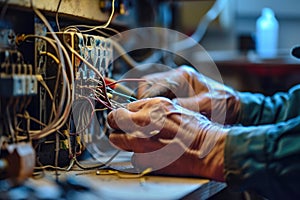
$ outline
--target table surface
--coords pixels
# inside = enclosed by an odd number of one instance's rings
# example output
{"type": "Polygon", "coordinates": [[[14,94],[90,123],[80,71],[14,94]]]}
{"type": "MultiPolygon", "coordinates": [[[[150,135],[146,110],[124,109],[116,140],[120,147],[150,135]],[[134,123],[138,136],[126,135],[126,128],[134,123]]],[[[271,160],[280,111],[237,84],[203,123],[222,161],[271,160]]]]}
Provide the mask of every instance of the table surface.
{"type": "MultiPolygon", "coordinates": [[[[147,200],[162,200],[185,199],[206,199],[210,197],[225,188],[226,184],[212,181],[206,179],[196,178],[171,177],[157,176],[144,176],[137,178],[127,178],[121,177],[116,174],[107,174],[97,175],[96,170],[82,172],[72,171],[60,174],[59,180],[65,183],[68,182],[74,182],[78,185],[82,184],[90,189],[91,193],[95,198],[107,199],[130,200],[140,199],[147,200]]],[[[60,193],[59,193],[57,184],[51,179],[48,177],[54,177],[54,172],[48,172],[47,179],[46,177],[39,179],[31,179],[29,182],[35,189],[36,187],[39,194],[36,194],[42,198],[54,198],[59,197],[60,193]]],[[[76,195],[80,200],[79,196],[87,194],[79,193],[76,195]]]]}
{"type": "Polygon", "coordinates": [[[206,199],[219,192],[226,187],[225,183],[216,182],[207,179],[197,178],[161,176],[146,175],[142,176],[135,174],[123,172],[114,169],[90,170],[81,170],[75,167],[70,171],[41,171],[40,176],[35,176],[26,181],[24,184],[18,187],[11,188],[5,192],[1,191],[1,199],[70,199],[74,200],[79,199],[86,199],[133,200],[141,199],[146,200],[164,200],[187,199],[206,199]]]}
{"type": "Polygon", "coordinates": [[[86,157],[78,162],[70,162],[75,164],[71,166],[71,170],[66,171],[67,167],[56,171],[43,168],[36,170],[32,177],[28,179],[25,183],[17,187],[5,189],[5,183],[0,181],[0,199],[70,199],[74,200],[89,199],[129,200],[135,200],[139,199],[148,200],[202,199],[206,199],[219,192],[226,187],[225,183],[217,182],[202,178],[188,177],[160,176],[155,176],[148,173],[136,173],[131,163],[132,152],[119,152],[117,156],[104,168],[95,168],[88,170],[83,170],[82,167],[89,168],[107,162],[115,152],[113,152],[96,157],[96,153],[93,157],[86,157]]]}

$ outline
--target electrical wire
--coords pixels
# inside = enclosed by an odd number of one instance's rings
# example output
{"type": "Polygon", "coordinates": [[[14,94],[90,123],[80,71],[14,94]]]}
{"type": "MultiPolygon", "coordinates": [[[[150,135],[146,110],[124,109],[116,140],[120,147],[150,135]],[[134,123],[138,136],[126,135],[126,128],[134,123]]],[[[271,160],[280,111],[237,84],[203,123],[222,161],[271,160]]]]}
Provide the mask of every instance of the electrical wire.
{"type": "MultiPolygon", "coordinates": [[[[26,110],[24,114],[16,114],[17,117],[23,118],[27,120],[28,122],[27,128],[31,127],[30,126],[30,121],[32,121],[44,127],[49,126],[39,120],[29,115],[29,114],[26,110]]],[[[28,129],[27,132],[31,133],[32,134],[36,132],[38,133],[40,131],[36,130],[36,131],[28,129]]],[[[58,132],[61,136],[65,137],[65,135],[59,130],[57,130],[57,134],[58,132]]],[[[23,130],[22,130],[23,132],[25,131],[23,130]]]]}
{"type": "Polygon", "coordinates": [[[64,171],[68,171],[67,168],[57,167],[50,165],[46,165],[44,166],[34,167],[34,169],[38,170],[43,169],[41,170],[47,169],[51,169],[64,171]]]}
{"type": "MultiPolygon", "coordinates": [[[[75,90],[74,77],[72,65],[69,58],[68,54],[55,33],[53,31],[50,25],[46,19],[33,5],[31,0],[31,4],[32,8],[37,16],[41,19],[48,29],[53,38],[51,43],[55,50],[58,56],[57,58],[52,54],[48,52],[43,52],[41,53],[53,58],[59,66],[59,71],[61,71],[62,83],[62,92],[58,106],[55,110],[58,110],[51,122],[40,131],[31,131],[31,137],[34,139],[39,139],[59,130],[62,125],[66,122],[70,113],[70,109],[75,96],[74,92],[75,90]],[[68,71],[70,73],[70,77],[66,76],[68,71]],[[68,65],[64,64],[66,59],[67,64],[68,65]]],[[[95,99],[100,102],[109,109],[113,109],[107,95],[106,88],[107,88],[103,77],[98,70],[79,54],[68,44],[64,41],[66,47],[81,60],[92,70],[94,71],[99,78],[101,87],[93,92],[95,99]],[[104,102],[98,97],[99,93],[104,97],[104,102]]],[[[101,26],[97,26],[87,30],[80,32],[92,31],[98,29],[103,29],[108,28],[114,14],[114,4],[115,0],[113,0],[112,12],[107,23],[101,26]]],[[[82,166],[78,161],[75,156],[71,161],[69,167],[65,168],[68,170],[75,164],[84,169],[91,168],[82,166]]],[[[102,166],[112,161],[119,152],[118,150],[106,163],[97,166],[97,167],[102,166]]],[[[56,158],[55,165],[53,169],[61,169],[57,167],[58,152],[58,148],[56,145],[56,158]]],[[[55,91],[52,96],[53,102],[56,95],[55,91]]],[[[61,1],[57,8],[57,16],[59,8],[61,1]]],[[[66,29],[66,32],[71,30],[70,29],[66,29]]],[[[57,19],[57,24],[59,29],[59,25],[57,19]]],[[[26,119],[34,119],[29,117],[26,119]]],[[[76,29],[78,27],[71,27],[76,29]]],[[[93,113],[96,111],[93,109],[93,113]]],[[[41,121],[40,124],[44,124],[41,121]]],[[[95,166],[91,167],[94,168],[95,166]]]]}
{"type": "MultiPolygon", "coordinates": [[[[74,79],[74,74],[71,62],[67,52],[65,50],[63,46],[47,20],[41,12],[33,6],[32,1],[33,0],[31,0],[31,4],[32,8],[35,13],[43,22],[46,26],[50,32],[50,33],[56,42],[58,49],[58,53],[60,60],[61,65],[63,69],[62,71],[63,73],[64,82],[68,83],[68,77],[66,73],[66,68],[64,56],[65,55],[66,60],[68,64],[67,66],[69,67],[69,72],[71,73],[70,78],[71,78],[70,85],[73,87],[74,79]],[[64,51],[64,55],[63,53],[64,51]]],[[[66,89],[66,87],[67,86],[63,85],[63,93],[66,89]]],[[[73,93],[70,99],[72,100],[74,99],[74,95],[73,93]]],[[[72,92],[73,90],[74,88],[72,88],[72,92]]],[[[72,102],[71,100],[70,102],[72,102]]],[[[67,108],[66,110],[68,110],[67,108]]]]}
{"type": "MultiPolygon", "coordinates": [[[[48,94],[50,98],[51,101],[54,102],[55,102],[55,100],[52,93],[51,92],[48,86],[45,82],[44,80],[40,79],[38,79],[39,82],[44,88],[48,94]]],[[[56,116],[57,115],[56,108],[56,107],[55,103],[52,103],[52,114],[53,112],[56,116]]]]}
{"type": "Polygon", "coordinates": [[[127,50],[126,52],[125,50],[117,41],[111,40],[113,45],[117,52],[119,52],[120,57],[123,58],[126,63],[133,68],[137,68],[137,67],[142,65],[142,63],[137,62],[129,55],[128,54],[127,50]]]}
{"type": "Polygon", "coordinates": [[[138,78],[127,78],[121,79],[116,81],[108,78],[106,78],[104,79],[110,82],[109,84],[108,82],[106,86],[110,86],[109,87],[120,83],[123,82],[144,82],[148,81],[146,79],[138,78]]]}
{"type": "Polygon", "coordinates": [[[46,55],[50,57],[58,64],[60,63],[59,59],[54,55],[52,53],[48,52],[40,51],[39,54],[42,55],[46,55]]]}
{"type": "Polygon", "coordinates": [[[196,30],[190,37],[175,43],[172,45],[172,49],[176,52],[185,50],[191,48],[197,44],[201,41],[210,23],[217,18],[217,17],[221,12],[224,8],[227,3],[228,0],[217,0],[210,9],[199,22],[196,30]]]}
{"type": "MultiPolygon", "coordinates": [[[[66,73],[63,73],[63,86],[65,86],[65,90],[67,90],[67,97],[65,97],[65,92],[63,92],[60,98],[60,100],[58,104],[58,108],[54,110],[56,110],[57,113],[52,121],[48,123],[48,126],[44,127],[42,130],[38,131],[31,131],[31,137],[34,139],[38,139],[46,136],[58,130],[65,123],[63,122],[67,120],[68,113],[70,112],[71,103],[73,100],[75,98],[70,96],[71,90],[74,91],[74,90],[70,88],[73,87],[74,84],[69,83],[69,79],[67,77],[66,73]],[[66,104],[66,109],[62,113],[63,108],[66,104]]],[[[70,59],[68,56],[68,54],[63,46],[58,46],[56,41],[47,37],[43,36],[33,35],[23,35],[19,37],[17,41],[24,41],[28,39],[29,38],[36,38],[44,40],[48,42],[53,48],[58,55],[59,55],[59,48],[61,49],[65,56],[66,57],[60,58],[56,58],[54,55],[50,56],[51,54],[47,53],[50,57],[54,58],[55,61],[60,60],[66,58],[67,62],[69,63],[68,66],[72,66],[70,63],[70,59]]],[[[41,79],[39,79],[41,83],[45,88],[48,93],[51,94],[50,90],[46,86],[41,79]]],[[[73,71],[72,67],[68,67],[71,74],[71,78],[74,83],[73,75],[73,71]]],[[[54,97],[53,93],[50,97],[54,97]]],[[[59,64],[63,64],[60,61],[59,64]]],[[[62,67],[61,70],[65,70],[62,67]]],[[[55,105],[51,107],[55,108],[55,105]]],[[[64,91],[64,87],[62,90],[64,91]]]]}
{"type": "Polygon", "coordinates": [[[80,25],[74,25],[66,27],[66,30],[74,28],[78,29],[79,28],[90,28],[87,30],[80,30],[80,32],[89,32],[99,29],[104,29],[108,27],[111,22],[114,15],[115,9],[115,0],[112,0],[112,10],[110,15],[107,21],[104,25],[96,26],[80,25]]]}
{"type": "Polygon", "coordinates": [[[59,15],[58,17],[59,13],[58,13],[62,0],[59,0],[57,7],[55,16],[56,20],[56,24],[59,32],[61,31],[60,29],[59,18],[58,20],[59,15]]]}
{"type": "Polygon", "coordinates": [[[36,167],[33,168],[36,169],[43,169],[41,170],[47,169],[51,169],[65,171],[70,171],[71,169],[74,170],[73,166],[74,167],[76,164],[80,169],[85,170],[89,170],[103,168],[108,167],[113,160],[121,151],[119,150],[117,150],[106,162],[98,164],[93,165],[89,165],[89,166],[81,164],[77,159],[78,158],[74,157],[70,160],[70,164],[66,167],[65,168],[49,165],[42,166],[36,167]]]}
{"type": "Polygon", "coordinates": [[[12,137],[12,142],[14,143],[18,140],[16,139],[17,137],[15,133],[15,130],[14,129],[11,121],[10,110],[9,108],[11,107],[9,106],[6,107],[6,111],[8,126],[10,134],[12,137]]]}
{"type": "MultiPolygon", "coordinates": [[[[56,95],[59,84],[60,79],[58,78],[57,77],[60,77],[60,69],[57,70],[56,80],[56,84],[55,85],[53,94],[52,94],[45,81],[43,80],[42,76],[38,76],[39,78],[38,80],[46,90],[47,91],[49,96],[52,101],[52,111],[49,117],[49,120],[51,120],[53,116],[53,112],[56,116],[57,115],[55,101],[53,96],[58,96],[56,95]]],[[[48,52],[46,52],[42,51],[38,53],[41,55],[46,55],[53,59],[59,67],[60,62],[58,58],[54,55],[52,53],[48,52]]]]}
{"type": "MultiPolygon", "coordinates": [[[[207,29],[209,24],[219,15],[224,8],[228,0],[217,0],[210,9],[199,22],[197,26],[196,31],[189,37],[180,41],[173,43],[170,48],[174,51],[174,53],[192,48],[193,47],[201,41],[207,29]]],[[[147,70],[151,65],[146,65],[144,64],[151,63],[156,63],[164,56],[162,52],[155,52],[147,59],[141,62],[139,62],[135,61],[119,43],[113,40],[112,39],[112,43],[115,49],[119,54],[122,59],[131,67],[133,68],[140,67],[137,69],[142,70],[147,70]]]]}
{"type": "Polygon", "coordinates": [[[98,169],[108,167],[110,164],[116,157],[121,151],[119,150],[117,150],[108,160],[103,163],[91,166],[85,166],[80,163],[75,156],[73,159],[72,159],[74,163],[75,164],[81,169],[85,170],[98,169]]]}
{"type": "MultiPolygon", "coordinates": [[[[110,88],[108,90],[110,93],[114,95],[114,94],[124,98],[130,102],[138,100],[135,98],[136,97],[126,95],[126,94],[121,93],[114,90],[110,88]]],[[[111,99],[110,101],[112,101],[111,99]]]]}
{"type": "MultiPolygon", "coordinates": [[[[49,38],[44,36],[32,35],[22,35],[18,37],[17,38],[17,43],[20,43],[20,41],[25,41],[30,38],[33,38],[45,40],[47,42],[52,46],[56,53],[57,55],[58,53],[58,49],[56,45],[55,46],[55,41],[49,38]]],[[[44,81],[42,76],[41,75],[37,75],[36,77],[40,83],[45,88],[48,93],[49,96],[52,101],[52,111],[56,114],[57,114],[55,106],[55,102],[53,97],[56,96],[56,92],[57,89],[54,90],[55,92],[52,94],[46,83],[44,81]]],[[[59,67],[60,62],[58,58],[54,55],[52,53],[48,52],[40,51],[42,52],[38,52],[42,55],[46,55],[52,58],[58,65],[59,67]]],[[[57,76],[58,78],[60,74],[60,70],[58,70],[58,72],[56,76],[56,80],[55,88],[57,88],[59,83],[59,79],[57,79],[57,76]]],[[[49,120],[51,120],[52,112],[51,115],[49,118],[49,120]]]]}
{"type": "MultiPolygon", "coordinates": [[[[59,160],[58,155],[59,157],[60,141],[59,136],[56,132],[55,134],[55,155],[54,166],[57,167],[58,167],[58,158],[59,160]]],[[[56,180],[58,180],[58,170],[55,170],[56,180]]]]}
{"type": "MultiPolygon", "coordinates": [[[[106,86],[104,78],[96,68],[84,58],[76,51],[66,42],[65,43],[65,44],[69,50],[73,53],[81,60],[92,70],[93,70],[98,77],[99,77],[101,82],[103,86],[103,91],[104,89],[103,93],[105,100],[106,103],[104,104],[107,108],[112,109],[111,106],[111,104],[107,96],[106,90],[106,86]]],[[[101,100],[98,102],[102,102],[101,100]]]]}
{"type": "Polygon", "coordinates": [[[0,17],[1,20],[4,20],[4,17],[8,7],[8,4],[9,0],[6,0],[2,3],[1,8],[2,6],[0,17]]]}
{"type": "MultiPolygon", "coordinates": [[[[76,135],[81,133],[89,127],[90,125],[95,112],[94,106],[91,100],[90,99],[90,98],[83,96],[81,97],[87,100],[89,104],[92,109],[92,111],[90,115],[90,118],[88,119],[88,123],[82,128],[79,130],[75,132],[77,133],[69,133],[72,134],[76,135]]],[[[72,109],[75,110],[76,110],[76,108],[72,109]]],[[[81,113],[83,112],[78,112],[81,113]]],[[[81,119],[80,121],[82,121],[81,119]]]]}
{"type": "Polygon", "coordinates": [[[39,139],[48,135],[58,130],[65,124],[67,120],[71,110],[71,106],[74,98],[74,74],[71,62],[69,57],[68,54],[55,33],[47,20],[38,9],[36,9],[33,5],[32,0],[30,2],[32,8],[34,12],[43,22],[50,32],[50,33],[54,39],[57,45],[58,53],[60,61],[60,64],[62,68],[62,75],[63,79],[61,99],[66,100],[64,101],[60,101],[60,103],[58,107],[58,111],[59,115],[55,116],[53,120],[49,125],[42,130],[39,134],[31,135],[34,139],[39,139]],[[69,82],[69,79],[67,75],[66,65],[65,64],[65,60],[67,61],[71,80],[69,82]]]}

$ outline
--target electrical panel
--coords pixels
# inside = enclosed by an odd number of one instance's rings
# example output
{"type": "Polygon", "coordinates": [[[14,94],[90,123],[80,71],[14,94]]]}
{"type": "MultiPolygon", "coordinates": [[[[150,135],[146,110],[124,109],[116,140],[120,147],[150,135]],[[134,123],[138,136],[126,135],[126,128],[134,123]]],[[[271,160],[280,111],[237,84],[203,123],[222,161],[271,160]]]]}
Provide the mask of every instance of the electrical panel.
{"type": "MultiPolygon", "coordinates": [[[[84,123],[89,123],[89,127],[80,126],[81,121],[80,120],[81,116],[77,113],[79,108],[78,105],[82,107],[87,105],[86,98],[93,96],[91,88],[94,88],[98,86],[96,73],[85,63],[73,53],[69,49],[73,49],[88,62],[104,77],[111,77],[112,73],[112,69],[113,51],[111,41],[107,38],[100,36],[72,32],[62,33],[58,32],[56,34],[68,52],[74,73],[75,83],[75,97],[71,115],[64,126],[59,130],[63,133],[71,137],[60,137],[60,157],[58,165],[61,166],[65,166],[69,164],[71,158],[70,154],[78,154],[85,148],[85,144],[92,142],[92,134],[103,134],[105,127],[104,119],[105,111],[97,113],[97,121],[88,122],[93,119],[86,120],[84,123]],[[102,127],[95,133],[89,130],[98,125],[93,123],[100,123],[102,127]],[[85,128],[85,130],[78,133],[78,130],[85,128]],[[71,140],[70,143],[72,147],[68,146],[68,140],[71,140]],[[75,115],[76,119],[72,116],[75,115]]],[[[57,91],[54,97],[54,101],[58,102],[62,92],[61,88],[56,88],[57,79],[62,80],[62,75],[58,76],[58,65],[54,59],[45,55],[44,51],[55,55],[54,49],[49,44],[40,39],[36,41],[36,54],[37,66],[36,70],[43,78],[50,91],[57,91]]],[[[51,135],[43,139],[44,141],[40,144],[37,153],[37,157],[39,162],[44,165],[54,164],[56,139],[54,135],[51,135]]],[[[44,123],[49,123],[53,105],[53,101],[44,87],[39,87],[39,120],[44,123]]],[[[85,110],[87,114],[91,114],[92,110],[85,110]]],[[[100,105],[96,104],[92,104],[95,108],[100,105]]],[[[51,37],[48,33],[47,37],[51,37]]]]}
{"type": "MultiPolygon", "coordinates": [[[[25,9],[15,8],[6,3],[1,6],[3,16],[0,20],[0,180],[10,178],[17,180],[23,180],[32,174],[33,166],[42,169],[46,166],[70,168],[74,157],[79,156],[85,150],[87,145],[95,140],[99,140],[107,133],[106,118],[108,110],[105,103],[107,99],[105,79],[112,77],[113,63],[113,44],[108,37],[94,32],[88,33],[82,33],[75,29],[64,31],[58,31],[51,15],[47,17],[51,27],[57,31],[50,31],[38,16],[25,9]]],[[[61,16],[62,24],[68,24],[69,19],[64,21],[61,16]]],[[[72,23],[76,23],[76,18],[72,18],[72,23]]]]}

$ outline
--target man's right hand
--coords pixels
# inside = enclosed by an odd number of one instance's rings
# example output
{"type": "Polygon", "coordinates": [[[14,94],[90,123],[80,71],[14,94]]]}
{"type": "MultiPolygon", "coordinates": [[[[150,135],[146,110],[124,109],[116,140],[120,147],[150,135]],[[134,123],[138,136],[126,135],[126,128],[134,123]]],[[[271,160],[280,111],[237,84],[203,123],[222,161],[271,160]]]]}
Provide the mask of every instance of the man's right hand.
{"type": "Polygon", "coordinates": [[[225,140],[228,130],[219,125],[212,123],[204,116],[198,113],[193,112],[176,105],[168,99],[160,97],[144,99],[129,103],[126,108],[121,108],[111,111],[107,117],[109,126],[115,130],[109,136],[110,141],[117,147],[123,150],[135,152],[132,160],[135,168],[141,171],[150,168],[154,170],[156,174],[190,176],[200,176],[220,181],[224,181],[223,167],[224,157],[225,140]]]}

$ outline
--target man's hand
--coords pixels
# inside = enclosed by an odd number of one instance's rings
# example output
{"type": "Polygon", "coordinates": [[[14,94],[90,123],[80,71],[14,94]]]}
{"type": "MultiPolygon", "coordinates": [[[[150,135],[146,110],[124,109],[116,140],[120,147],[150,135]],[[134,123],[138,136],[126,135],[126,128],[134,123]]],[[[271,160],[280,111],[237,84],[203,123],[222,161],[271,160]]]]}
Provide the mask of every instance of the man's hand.
{"type": "Polygon", "coordinates": [[[236,91],[195,71],[193,68],[187,66],[183,66],[176,69],[166,72],[151,74],[142,78],[148,81],[140,83],[137,94],[138,98],[142,98],[160,96],[166,97],[172,100],[181,106],[193,111],[201,113],[213,121],[223,124],[233,124],[237,122],[240,110],[240,105],[239,98],[236,91]]]}
{"type": "Polygon", "coordinates": [[[205,117],[199,113],[192,112],[174,104],[168,99],[161,97],[140,100],[127,105],[127,109],[121,108],[110,112],[108,116],[108,124],[115,130],[109,137],[112,143],[123,150],[135,152],[132,162],[137,169],[143,170],[150,167],[155,170],[155,173],[162,174],[188,176],[199,176],[221,181],[224,181],[223,174],[223,170],[224,148],[227,131],[220,126],[212,123],[205,117]]]}
{"type": "Polygon", "coordinates": [[[139,99],[143,98],[161,96],[166,97],[170,99],[181,97],[188,97],[193,96],[199,93],[205,93],[209,91],[209,90],[205,82],[204,76],[199,74],[192,68],[187,66],[183,66],[176,69],[168,70],[170,71],[156,73],[144,76],[145,77],[141,77],[147,81],[145,82],[141,82],[138,89],[137,96],[139,99]]]}

